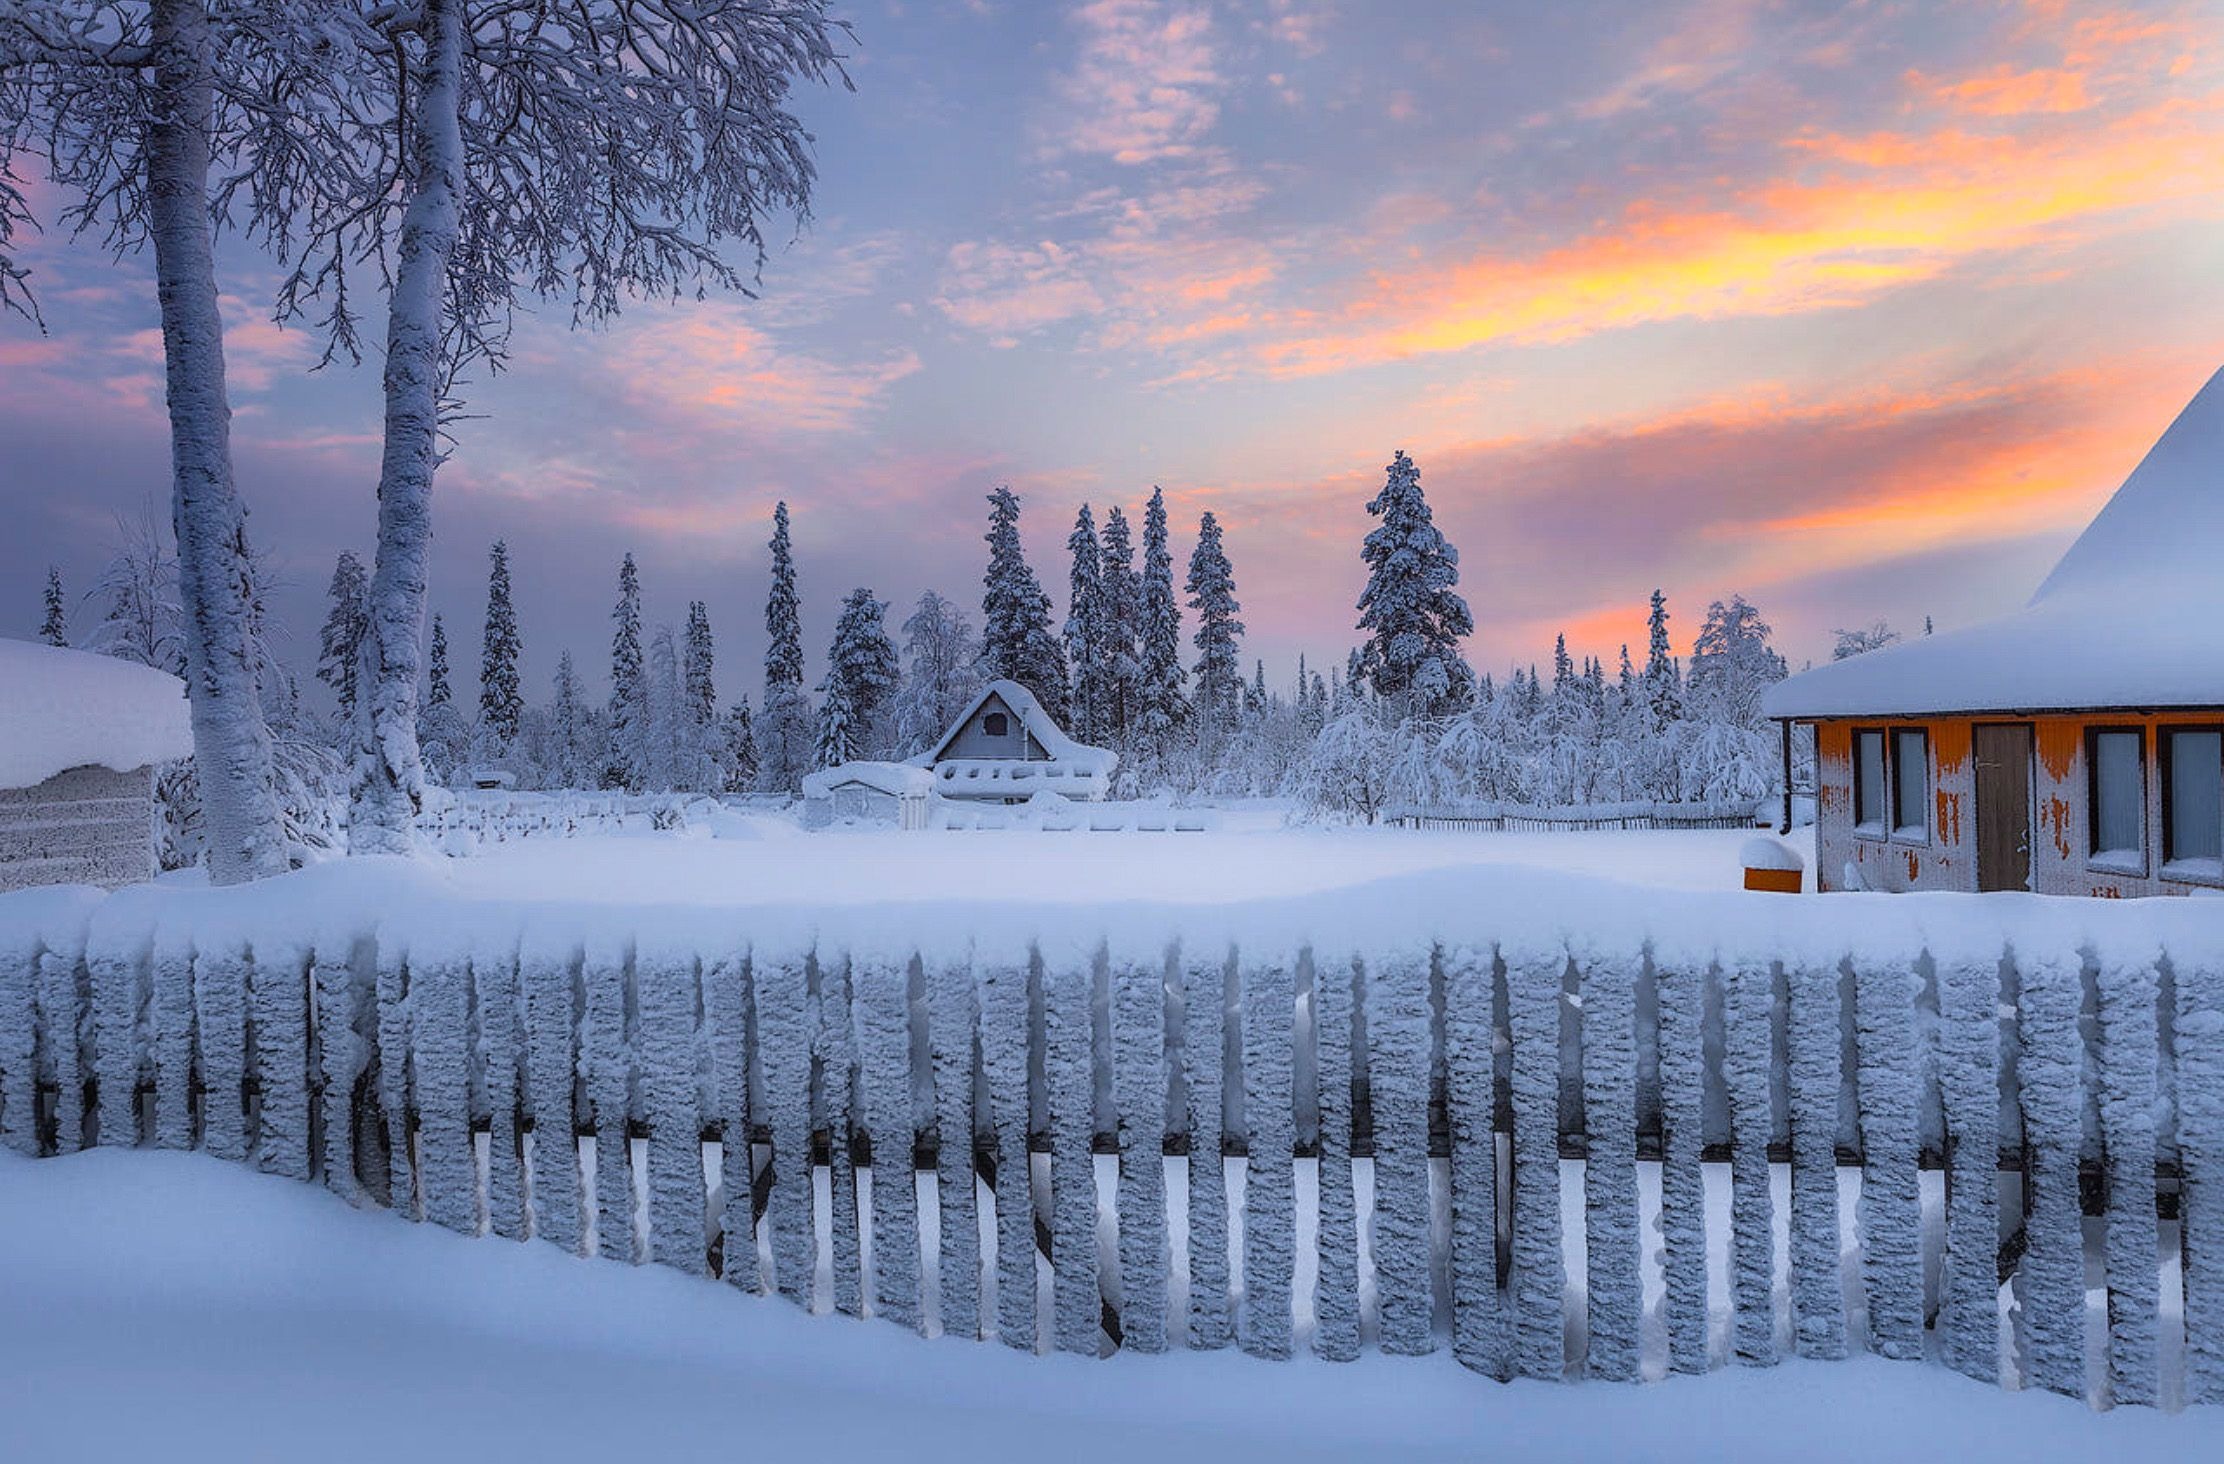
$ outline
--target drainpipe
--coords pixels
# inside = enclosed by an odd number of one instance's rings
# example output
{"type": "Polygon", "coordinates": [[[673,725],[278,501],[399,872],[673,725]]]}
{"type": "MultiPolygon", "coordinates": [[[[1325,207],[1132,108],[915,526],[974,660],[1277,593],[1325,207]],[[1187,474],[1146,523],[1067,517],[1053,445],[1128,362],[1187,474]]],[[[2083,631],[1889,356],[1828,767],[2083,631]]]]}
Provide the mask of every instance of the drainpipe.
{"type": "Polygon", "coordinates": [[[1793,792],[1792,723],[1789,718],[1780,719],[1783,790],[1782,818],[1779,835],[1788,835],[1793,829],[1793,792]]]}

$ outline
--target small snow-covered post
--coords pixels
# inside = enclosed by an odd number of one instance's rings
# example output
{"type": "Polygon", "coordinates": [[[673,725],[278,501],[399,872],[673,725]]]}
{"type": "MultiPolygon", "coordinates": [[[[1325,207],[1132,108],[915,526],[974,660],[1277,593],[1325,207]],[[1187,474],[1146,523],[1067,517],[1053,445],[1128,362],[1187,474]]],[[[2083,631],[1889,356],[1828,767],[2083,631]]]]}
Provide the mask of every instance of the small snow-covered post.
{"type": "Polygon", "coordinates": [[[1224,1051],[1226,1004],[1225,948],[1183,953],[1184,1007],[1183,1053],[1189,1133],[1189,1253],[1190,1269],[1188,1343],[1193,1350],[1226,1347],[1231,1339],[1230,1321],[1228,1219],[1224,1149],[1224,1051]]]}
{"type": "Polygon", "coordinates": [[[1352,1153],[1354,1012],[1358,965],[1351,953],[1340,951],[1325,955],[1315,947],[1314,1030],[1320,1123],[1319,1170],[1318,1276],[1314,1302],[1314,1351],[1330,1361],[1351,1361],[1359,1355],[1360,1311],[1357,1262],[1358,1242],[1352,1153]]]}
{"type": "Polygon", "coordinates": [[[819,1075],[810,1128],[828,1133],[829,1263],[833,1307],[840,1316],[862,1317],[865,1313],[865,1291],[854,1138],[859,1124],[859,1077],[860,1057],[851,963],[845,955],[820,962],[814,1031],[819,1075]]]}
{"type": "MultiPolygon", "coordinates": [[[[1446,949],[1445,1039],[1450,1155],[1451,1220],[1450,1261],[1454,1357],[1463,1365],[1492,1377],[1503,1376],[1506,1368],[1504,1324],[1497,1270],[1497,1176],[1495,1016],[1496,954],[1488,944],[1446,949]]],[[[1325,1061],[1322,1074],[1325,1165],[1328,1075],[1325,1061]]],[[[1345,1356],[1357,1353],[1356,1329],[1345,1356]]],[[[1323,1220],[1324,1273],[1328,1240],[1323,1220]]]]}
{"type": "Polygon", "coordinates": [[[639,1006],[641,1083],[649,1127],[648,1164],[650,1255],[655,1262],[698,1276],[707,1272],[706,1201],[701,1139],[702,1124],[696,1036],[699,990],[695,956],[688,950],[659,944],[644,947],[636,957],[637,998],[639,1006]]]}
{"type": "Polygon", "coordinates": [[[1418,1355],[1434,1350],[1428,1135],[1431,948],[1420,945],[1389,949],[1370,965],[1366,995],[1366,1059],[1374,1129],[1374,1216],[1373,1237],[1382,1351],[1396,1355],[1418,1355]]]}
{"type": "Polygon", "coordinates": [[[581,1042],[581,1059],[587,1099],[594,1118],[594,1204],[596,1253],[602,1257],[629,1262],[636,1259],[636,1206],[630,1139],[635,1069],[627,1032],[628,986],[633,953],[623,938],[590,938],[583,961],[585,1008],[581,1042]]]}
{"type": "Polygon", "coordinates": [[[852,960],[853,996],[858,1011],[859,1077],[864,1123],[872,1149],[872,1298],[876,1315],[912,1330],[921,1330],[919,1221],[914,1164],[915,1134],[912,1100],[908,963],[891,953],[858,952],[852,960]]]}
{"type": "Polygon", "coordinates": [[[478,1178],[471,1122],[469,1068],[469,1026],[470,992],[468,959],[462,949],[428,951],[414,946],[410,955],[413,988],[410,1056],[416,1092],[424,1219],[465,1234],[476,1234],[479,1222],[478,1178]]]}
{"type": "Polygon", "coordinates": [[[1615,1381],[1638,1380],[1642,1298],[1636,1158],[1636,953],[1595,948],[1580,952],[1582,1072],[1586,1138],[1585,1184],[1588,1369],[1592,1376],[1615,1381]]]}
{"type": "MultiPolygon", "coordinates": [[[[242,1162],[249,1156],[244,1099],[249,957],[245,947],[236,937],[219,941],[198,953],[194,974],[198,1067],[202,1079],[203,1148],[218,1158],[242,1162]]],[[[62,1116],[67,1123],[75,1105],[63,1103],[62,1116]]],[[[407,1050],[406,1032],[396,1054],[407,1050]]],[[[42,959],[42,977],[53,958],[42,959]]],[[[65,1137],[64,1149],[75,1146],[65,1137]]],[[[49,1017],[49,1031],[57,1030],[49,1017]]]]}
{"type": "Polygon", "coordinates": [[[753,1147],[751,1133],[747,1028],[747,964],[743,956],[716,956],[703,970],[702,991],[715,1117],[719,1125],[722,1204],[719,1220],[722,1279],[752,1294],[760,1289],[753,1207],[753,1147]]]}
{"type": "MultiPolygon", "coordinates": [[[[192,1075],[195,1034],[192,943],[189,934],[166,924],[157,935],[151,969],[150,1019],[153,1029],[152,1051],[155,1079],[155,1143],[162,1148],[189,1149],[193,1146],[194,1115],[192,1093],[192,1075]]],[[[333,1013],[345,1011],[351,1021],[360,1019],[354,1006],[344,1006],[336,998],[324,998],[323,1010],[329,1022],[333,1013]]],[[[365,1056],[358,1036],[354,1059],[358,1076],[365,1056]]],[[[333,1037],[326,1038],[328,1069],[332,1060],[333,1037]]]]}
{"type": "Polygon", "coordinates": [[[1113,986],[1114,1085],[1119,1127],[1118,1243],[1121,1275],[1123,1347],[1146,1354],[1164,1351],[1167,1343],[1168,1269],[1170,1263],[1165,1180],[1165,1145],[1167,1082],[1165,1034],[1166,952],[1162,945],[1139,946],[1115,952],[1110,973],[1113,986]]]}
{"type": "Polygon", "coordinates": [[[1560,1211],[1558,1133],[1563,985],[1570,961],[1566,948],[1556,942],[1505,946],[1511,1055],[1513,1130],[1512,1337],[1515,1369],[1521,1376],[1557,1380],[1565,1371],[1564,1295],[1565,1278],[1560,1211]]]}
{"type": "Polygon", "coordinates": [[[2160,1038],[2157,1022],[2160,948],[2129,944],[2100,953],[2098,976],[2100,1032],[2100,1111],[2108,1190],[2105,1242],[2105,1266],[2109,1328],[2108,1365],[2112,1402],[2153,1405],[2159,1401],[2158,1354],[2159,1258],[2156,1218],[2155,1169],[2157,1151],[2156,1108],[2160,1038]]]}
{"type": "Polygon", "coordinates": [[[2183,1174],[2182,1203],[2185,1353],[2184,1402],[2224,1404],[2224,951],[2212,946],[2204,952],[2174,951],[2172,970],[2175,988],[2174,1025],[2179,1148],[2183,1174]]]}
{"type": "MultiPolygon", "coordinates": [[[[81,928],[51,937],[38,956],[35,1027],[44,1034],[43,1046],[56,1084],[55,1144],[57,1153],[72,1153],[83,1147],[85,1118],[83,1050],[85,1019],[85,930],[81,928]]],[[[244,1140],[222,1158],[244,1158],[244,1140]]]]}
{"type": "Polygon", "coordinates": [[[514,934],[488,932],[475,941],[471,961],[473,988],[476,995],[481,1066],[489,1124],[487,1207],[490,1231],[500,1237],[521,1241],[528,1235],[529,1223],[520,1116],[521,1075],[527,1058],[519,989],[519,954],[514,934]]]}
{"type": "Polygon", "coordinates": [[[1708,1365],[1708,1262],[1706,1242],[1703,1137],[1705,1063],[1704,1006],[1712,960],[1705,952],[1655,949],[1654,980],[1657,1006],[1662,1135],[1661,1206],[1663,1301],[1671,1370],[1684,1373],[1704,1373],[1708,1365]]]}
{"type": "Polygon", "coordinates": [[[264,945],[255,955],[251,987],[256,1075],[260,1092],[257,1115],[256,1163],[263,1171],[305,1181],[311,1173],[309,1062],[311,954],[306,948],[281,942],[264,945]]]}
{"type": "Polygon", "coordinates": [[[1054,1341],[1059,1350],[1097,1356],[1101,1324],[1096,1242],[1098,1211],[1091,1152],[1094,1124],[1092,987],[1093,953],[1078,948],[1043,951],[1046,1063],[1051,1118],[1052,1244],[1054,1341]]]}
{"type": "Polygon", "coordinates": [[[86,963],[91,1001],[91,1042],[97,1086],[98,1140],[103,1146],[135,1147],[140,1137],[136,1093],[142,1065],[141,1014],[147,995],[147,942],[142,920],[113,900],[96,907],[87,936],[86,963]]]}
{"type": "MultiPolygon", "coordinates": [[[[387,1136],[389,1204],[396,1210],[413,1218],[418,1214],[412,1132],[410,1126],[410,967],[405,943],[382,930],[376,958],[376,1026],[380,1069],[380,1099],[387,1136]]],[[[204,949],[194,958],[198,1046],[208,1042],[206,1030],[199,1025],[202,970],[218,958],[214,952],[204,949]]],[[[204,1098],[203,1112],[204,1148],[210,1144],[208,1134],[212,1111],[204,1098]]]]}
{"type": "Polygon", "coordinates": [[[1029,1143],[1030,955],[1024,948],[981,951],[981,1041],[984,1081],[996,1143],[994,1192],[997,1232],[997,1329],[1000,1340],[1009,1347],[1031,1352],[1037,1347],[1037,1266],[1029,1143]]]}
{"type": "Polygon", "coordinates": [[[1787,1092],[1792,1142],[1790,1242],[1790,1280],[1796,1352],[1808,1358],[1839,1359],[1846,1355],[1845,1314],[1841,1259],[1836,1157],[1844,1030],[1841,971],[1834,959],[1819,957],[1787,962],[1787,1092]]]}
{"type": "Polygon", "coordinates": [[[1920,1360],[1923,1344],[1924,1299],[1921,1260],[1921,1220],[1918,1181],[1918,1085],[1922,1068],[1921,1035],[1914,1017],[1923,979],[1908,956],[1894,953],[1854,971],[1857,1054],[1856,1083],[1863,1155],[1859,1223],[1871,1345],[1883,1357],[1920,1360]]]}
{"type": "Polygon", "coordinates": [[[938,1242],[936,1246],[940,1328],[943,1335],[977,1340],[982,1336],[980,1306],[980,1250],[975,1152],[975,1083],[978,1066],[977,995],[969,958],[935,958],[924,965],[928,999],[929,1050],[933,1073],[937,1137],[938,1242]]]}
{"type": "Polygon", "coordinates": [[[527,1053],[526,1084],[533,1125],[532,1203],[536,1235],[575,1255],[582,1250],[585,1238],[583,1180],[579,1156],[576,1103],[578,1056],[578,948],[563,937],[528,932],[521,947],[520,978],[524,988],[527,1053]]]}
{"type": "Polygon", "coordinates": [[[1732,1131],[1732,1241],[1733,1351],[1746,1364],[1766,1366],[1777,1362],[1773,1298],[1773,1204],[1768,1150],[1774,1122],[1770,1075],[1773,1043],[1772,1022],[1774,973],[1769,961],[1742,957],[1723,967],[1726,1082],[1732,1131]]]}
{"type": "MultiPolygon", "coordinates": [[[[370,1053],[361,1025],[366,1019],[365,987],[356,978],[356,940],[346,928],[333,924],[319,934],[312,959],[310,979],[314,991],[317,1050],[315,1068],[322,1085],[319,1101],[322,1117],[322,1176],[325,1186],[353,1203],[362,1200],[362,1188],[356,1169],[357,1143],[356,1091],[370,1053]]],[[[163,1068],[167,1031],[165,966],[178,958],[166,933],[157,942],[154,960],[157,1142],[169,1146],[163,1128],[168,1119],[163,1068]]]]}
{"type": "Polygon", "coordinates": [[[1291,1354],[1291,1289],[1295,1247],[1293,1036],[1294,1006],[1293,975],[1289,958],[1278,950],[1249,954],[1242,966],[1242,1036],[1247,1152],[1243,1245],[1244,1299],[1239,1320],[1239,1342],[1245,1353],[1280,1360],[1291,1354]]]}
{"type": "Polygon", "coordinates": [[[2079,1397],[2085,1390],[2084,1268],[2079,1178],[2083,1110],[2082,1069],[2084,1053],[2079,1027],[2082,998],[2082,964],[2077,952],[2034,945],[2016,950],[2020,1049],[2018,1069],[2027,1153],[2027,1249],[2023,1259],[2021,1307],[2025,1327],[2027,1383],[2079,1397]]]}
{"type": "Polygon", "coordinates": [[[759,1059],[772,1145],[773,1184],[767,1211],[775,1285],[781,1295],[809,1311],[815,1287],[816,1248],[811,1153],[811,1064],[813,1037],[806,958],[802,952],[759,950],[751,957],[759,1059]]]}
{"type": "Polygon", "coordinates": [[[1999,942],[1948,945],[1935,935],[1930,942],[1937,977],[1941,1019],[1939,1063],[1940,1093],[1949,1164],[1943,1288],[1944,1360],[1954,1369],[1983,1382],[1999,1381],[1998,1166],[2000,1126],[1999,942]]]}

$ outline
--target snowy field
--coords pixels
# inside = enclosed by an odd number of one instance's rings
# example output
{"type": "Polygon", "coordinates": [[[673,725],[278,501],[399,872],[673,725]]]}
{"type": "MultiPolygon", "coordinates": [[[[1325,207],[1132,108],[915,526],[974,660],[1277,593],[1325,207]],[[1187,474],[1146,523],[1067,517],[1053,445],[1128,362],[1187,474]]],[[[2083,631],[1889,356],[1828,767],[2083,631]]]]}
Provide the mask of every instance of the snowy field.
{"type": "Polygon", "coordinates": [[[326,1192],[193,1154],[99,1151],[35,1162],[0,1155],[0,1409],[9,1457],[55,1464],[129,1459],[378,1461],[775,1458],[1084,1461],[1284,1459],[1827,1461],[2217,1457],[2224,1449],[2224,1410],[2091,1412],[2081,1401],[1979,1386],[1937,1367],[1857,1360],[1724,1372],[1645,1385],[1488,1383],[1445,1356],[1263,1363],[1235,1354],[1041,1358],[817,1316],[665,1270],[577,1260],[547,1246],[478,1241],[350,1208],[326,1192]]]}
{"type": "MultiPolygon", "coordinates": [[[[913,831],[837,829],[807,834],[783,818],[728,816],[712,831],[527,840],[483,846],[476,856],[441,866],[460,891],[498,897],[610,903],[831,904],[994,897],[1023,901],[1122,901],[1209,903],[1318,894],[1418,872],[1513,866],[1593,875],[1654,888],[1736,890],[1743,879],[1740,852],[1751,832],[1734,830],[1599,832],[1428,832],[1386,828],[1281,828],[1278,815],[1238,813],[1210,832],[913,831]]],[[[1797,831],[1789,840],[1811,867],[1812,828],[1797,831]]]]}

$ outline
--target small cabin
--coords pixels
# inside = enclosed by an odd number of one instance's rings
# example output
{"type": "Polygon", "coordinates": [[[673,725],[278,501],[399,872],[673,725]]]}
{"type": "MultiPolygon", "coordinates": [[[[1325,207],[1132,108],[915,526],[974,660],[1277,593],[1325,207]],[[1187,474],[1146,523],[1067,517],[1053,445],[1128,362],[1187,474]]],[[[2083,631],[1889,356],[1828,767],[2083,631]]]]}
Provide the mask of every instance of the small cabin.
{"type": "Polygon", "coordinates": [[[805,827],[824,828],[836,823],[862,823],[892,826],[906,830],[926,828],[934,775],[927,769],[902,763],[875,761],[854,761],[811,773],[803,780],[805,827]]]}
{"type": "Polygon", "coordinates": [[[190,718],[183,682],[165,673],[107,656],[15,640],[0,640],[0,891],[50,884],[92,884],[111,888],[149,879],[156,873],[159,847],[155,781],[158,766],[192,753],[190,718]]]}
{"type": "Polygon", "coordinates": [[[932,750],[913,762],[931,770],[935,793],[945,798],[1019,805],[1044,790],[1074,801],[1099,801],[1108,796],[1119,758],[1113,751],[1077,743],[1060,728],[1033,694],[1009,679],[990,681],[932,750]]]}
{"type": "Polygon", "coordinates": [[[1784,723],[1812,726],[1817,752],[1816,886],[1820,889],[2006,891],[2109,898],[2224,891],[2224,619],[2216,605],[2224,567],[2224,370],[2189,403],[2019,612],[1985,624],[1939,633],[1809,670],[1769,689],[1763,710],[1784,723]]]}

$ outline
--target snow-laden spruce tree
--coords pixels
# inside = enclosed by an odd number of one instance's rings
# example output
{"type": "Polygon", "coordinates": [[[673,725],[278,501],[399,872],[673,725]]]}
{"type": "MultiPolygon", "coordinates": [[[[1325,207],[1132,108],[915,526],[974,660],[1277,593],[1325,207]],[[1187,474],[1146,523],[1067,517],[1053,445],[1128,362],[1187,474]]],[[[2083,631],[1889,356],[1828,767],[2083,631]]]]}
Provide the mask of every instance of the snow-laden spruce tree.
{"type": "Polygon", "coordinates": [[[987,495],[991,508],[988,534],[989,558],[983,582],[983,669],[990,679],[1012,679],[1032,693],[1055,718],[1064,719],[1067,675],[1063,654],[1051,629],[1049,600],[1023,553],[1018,528],[1020,501],[1006,484],[987,495]]]}
{"type": "Polygon", "coordinates": [[[755,728],[759,742],[759,786],[766,792],[791,793],[798,792],[803,775],[813,767],[814,731],[809,703],[803,691],[804,671],[799,604],[788,511],[784,500],[776,505],[773,535],[768,545],[771,553],[771,584],[766,607],[767,648],[765,652],[763,710],[755,728]]]}
{"type": "Polygon", "coordinates": [[[1071,562],[1068,614],[1064,629],[1065,648],[1071,675],[1068,730],[1082,742],[1094,744],[1108,741],[1110,689],[1108,683],[1106,615],[1102,557],[1090,507],[1085,502],[1078,511],[1074,528],[1067,541],[1071,562]]]}
{"type": "Polygon", "coordinates": [[[1163,491],[1155,486],[1145,511],[1141,597],[1139,709],[1135,726],[1137,748],[1155,769],[1172,752],[1176,734],[1188,724],[1189,712],[1180,649],[1180,611],[1175,592],[1163,491]]]}
{"type": "Polygon", "coordinates": [[[722,792],[730,785],[727,756],[718,722],[714,642],[706,605],[702,600],[692,600],[689,607],[685,631],[682,674],[683,742],[680,773],[682,786],[689,791],[722,792]]]}
{"type": "MultiPolygon", "coordinates": [[[[600,321],[617,313],[623,296],[672,297],[711,285],[745,290],[751,279],[725,256],[736,243],[762,266],[766,215],[807,212],[814,175],[807,133],[786,106],[793,81],[843,78],[835,46],[844,31],[821,0],[769,0],[747,6],[638,5],[619,0],[522,6],[489,0],[418,0],[374,11],[389,62],[402,78],[401,148],[375,151],[357,189],[369,227],[377,231],[387,278],[384,447],[379,484],[379,545],[372,587],[372,728],[359,753],[354,800],[363,848],[405,847],[421,782],[410,738],[431,526],[430,495],[444,413],[461,370],[475,362],[499,370],[519,292],[567,301],[577,320],[600,321]]],[[[292,309],[344,290],[345,278],[296,274],[285,302],[292,309]]]]}
{"type": "Polygon", "coordinates": [[[490,569],[482,651],[480,707],[474,756],[490,764],[506,758],[519,737],[524,706],[519,677],[520,637],[512,598],[507,543],[497,538],[489,550],[490,569]]]}
{"type": "Polygon", "coordinates": [[[357,709],[361,649],[367,626],[366,602],[367,577],[361,562],[351,551],[340,552],[328,590],[329,608],[321,633],[317,678],[332,688],[338,703],[338,724],[343,729],[352,728],[357,709]]]}
{"type": "Polygon", "coordinates": [[[1127,519],[1120,505],[1110,507],[1100,541],[1102,613],[1097,657],[1101,665],[1106,701],[1105,709],[1106,732],[1115,747],[1126,747],[1139,710],[1142,667],[1139,650],[1139,635],[1142,622],[1142,587],[1135,568],[1133,543],[1127,519]]]}
{"type": "Polygon", "coordinates": [[[1688,676],[1688,691],[1694,714],[1732,726],[1747,727],[1760,723],[1760,694],[1787,675],[1785,659],[1768,644],[1772,631],[1757,609],[1740,595],[1733,595],[1729,602],[1713,601],[1692,653],[1688,676]]]}
{"type": "MultiPolygon", "coordinates": [[[[179,547],[177,583],[200,795],[213,881],[233,884],[286,870],[288,852],[256,667],[249,647],[246,509],[235,488],[214,241],[219,226],[231,226],[286,253],[296,240],[349,214],[355,198],[333,161],[352,151],[350,116],[383,119],[384,70],[371,55],[356,7],[319,3],[210,4],[208,0],[144,0],[98,5],[17,0],[0,8],[0,157],[25,157],[77,200],[62,216],[76,231],[94,231],[121,256],[151,247],[161,321],[172,462],[172,524],[179,547]]],[[[13,229],[34,222],[13,176],[0,181],[0,307],[37,319],[23,269],[6,254],[13,229]]]]}
{"type": "Polygon", "coordinates": [[[640,765],[642,787],[651,792],[670,792],[680,790],[679,773],[684,737],[682,696],[679,682],[678,657],[671,626],[659,625],[653,633],[643,673],[645,713],[644,755],[640,765]]]}
{"type": "Polygon", "coordinates": [[[1473,691],[1473,675],[1458,646],[1474,629],[1469,607],[1454,588],[1458,582],[1458,552],[1435,525],[1422,489],[1417,465],[1400,449],[1388,466],[1385,487],[1367,504],[1367,512],[1381,521],[1366,537],[1360,554],[1370,573],[1359,603],[1358,629],[1369,633],[1361,651],[1361,669],[1375,692],[1407,714],[1440,715],[1466,703],[1473,691]]]}
{"type": "Polygon", "coordinates": [[[621,564],[618,600],[611,613],[615,626],[612,643],[609,762],[602,779],[604,786],[638,792],[644,786],[648,770],[648,695],[642,639],[641,594],[638,572],[632,554],[627,552],[621,564]]]}
{"type": "Polygon", "coordinates": [[[759,771],[757,738],[747,701],[738,701],[730,707],[722,723],[724,756],[727,773],[726,791],[745,792],[756,786],[759,771]]]}
{"type": "Polygon", "coordinates": [[[58,567],[49,564],[43,598],[43,612],[39,635],[40,641],[51,646],[66,648],[69,644],[62,581],[58,567]]]}
{"type": "Polygon", "coordinates": [[[1245,627],[1236,614],[1241,608],[1236,596],[1232,569],[1224,549],[1221,528],[1215,514],[1207,510],[1201,517],[1198,539],[1189,562],[1186,584],[1189,608],[1198,613],[1193,642],[1200,655],[1195,665],[1196,689],[1195,707],[1201,738],[1212,748],[1230,734],[1236,725],[1242,683],[1238,646],[1245,627]]]}
{"type": "Polygon", "coordinates": [[[851,705],[847,688],[844,682],[830,674],[824,687],[813,751],[814,767],[820,769],[832,768],[856,759],[858,755],[858,721],[851,705]]]}
{"type": "Polygon", "coordinates": [[[560,654],[548,716],[548,759],[541,773],[544,786],[560,789],[586,789],[595,781],[585,745],[586,697],[569,650],[560,654]]]}
{"type": "Polygon", "coordinates": [[[453,701],[448,643],[441,615],[433,616],[428,659],[428,691],[419,712],[418,733],[425,768],[437,781],[445,783],[460,769],[468,751],[469,731],[453,701]]]}
{"type": "Polygon", "coordinates": [[[902,675],[897,688],[893,714],[894,752],[901,757],[928,751],[979,690],[981,649],[963,610],[932,590],[924,592],[901,627],[904,640],[902,675]]]}
{"type": "Polygon", "coordinates": [[[1648,617],[1648,653],[1643,675],[1644,695],[1651,718],[1652,729],[1656,734],[1682,717],[1682,671],[1672,651],[1667,625],[1669,617],[1663,592],[1657,588],[1652,592],[1648,617]]]}
{"type": "Polygon", "coordinates": [[[868,588],[858,587],[844,599],[830,646],[827,677],[828,687],[840,686],[856,755],[881,751],[886,739],[881,731],[898,685],[899,671],[896,649],[883,627],[887,603],[876,598],[868,588]]]}

